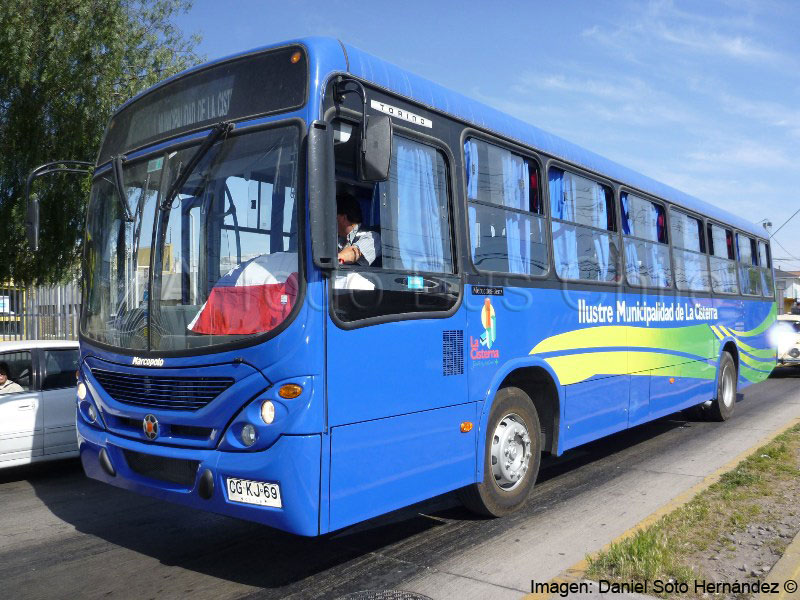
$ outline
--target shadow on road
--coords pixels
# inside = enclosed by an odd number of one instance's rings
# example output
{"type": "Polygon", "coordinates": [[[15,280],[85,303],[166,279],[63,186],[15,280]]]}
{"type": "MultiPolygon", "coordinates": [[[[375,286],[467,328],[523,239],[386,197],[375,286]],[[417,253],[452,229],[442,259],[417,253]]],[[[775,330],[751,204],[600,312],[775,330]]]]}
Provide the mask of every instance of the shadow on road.
{"type": "Polygon", "coordinates": [[[771,379],[794,378],[800,378],[800,366],[796,365],[779,366],[773,370],[770,376],[771,379]]]}

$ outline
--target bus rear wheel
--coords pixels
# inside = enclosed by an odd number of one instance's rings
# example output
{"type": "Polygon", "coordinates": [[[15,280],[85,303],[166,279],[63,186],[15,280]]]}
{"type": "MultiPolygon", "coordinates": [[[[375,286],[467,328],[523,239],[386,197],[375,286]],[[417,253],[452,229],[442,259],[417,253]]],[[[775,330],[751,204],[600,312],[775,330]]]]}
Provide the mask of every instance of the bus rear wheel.
{"type": "Polygon", "coordinates": [[[719,366],[716,399],[712,401],[710,405],[706,410],[706,415],[709,420],[718,421],[725,421],[731,418],[734,412],[737,394],[737,386],[738,376],[735,362],[731,354],[726,351],[722,353],[719,366]]]}
{"type": "Polygon", "coordinates": [[[542,448],[542,436],[539,418],[535,406],[526,393],[519,388],[507,387],[498,391],[489,415],[483,461],[483,481],[464,488],[460,492],[461,501],[470,510],[481,515],[499,517],[514,511],[526,501],[538,474],[542,448]]]}

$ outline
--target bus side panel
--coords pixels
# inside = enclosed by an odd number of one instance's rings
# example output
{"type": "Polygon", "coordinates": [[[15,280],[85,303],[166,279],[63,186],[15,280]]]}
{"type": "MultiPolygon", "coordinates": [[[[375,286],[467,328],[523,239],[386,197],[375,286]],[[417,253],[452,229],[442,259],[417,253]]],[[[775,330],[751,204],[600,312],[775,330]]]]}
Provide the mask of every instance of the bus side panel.
{"type": "Polygon", "coordinates": [[[688,363],[684,365],[675,365],[659,369],[655,369],[650,372],[650,412],[649,419],[655,419],[710,399],[712,395],[713,380],[704,383],[693,378],[681,376],[685,367],[691,367],[692,363],[688,363]],[[708,392],[706,396],[699,396],[697,391],[701,391],[706,388],[708,392]]]}
{"type": "Polygon", "coordinates": [[[627,428],[628,419],[630,375],[598,378],[565,386],[565,429],[562,448],[566,449],[577,446],[627,428]]]}
{"type": "Polygon", "coordinates": [[[630,386],[628,421],[628,427],[632,427],[646,422],[650,420],[650,377],[649,372],[631,375],[630,386]]]}
{"type": "Polygon", "coordinates": [[[465,421],[477,421],[475,402],[455,406],[332,428],[331,440],[330,497],[330,530],[334,530],[475,482],[476,427],[467,433],[460,432],[460,424],[465,421]]]}

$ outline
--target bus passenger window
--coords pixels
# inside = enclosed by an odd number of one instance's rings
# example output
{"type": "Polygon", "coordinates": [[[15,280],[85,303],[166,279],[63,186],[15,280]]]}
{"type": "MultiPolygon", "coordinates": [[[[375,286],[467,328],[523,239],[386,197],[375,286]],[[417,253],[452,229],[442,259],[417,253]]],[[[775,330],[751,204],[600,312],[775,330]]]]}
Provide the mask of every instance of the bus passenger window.
{"type": "Polygon", "coordinates": [[[675,277],[676,287],[682,291],[710,291],[711,285],[709,269],[707,259],[703,225],[701,221],[673,208],[670,212],[670,223],[675,271],[675,277]]]}
{"type": "Polygon", "coordinates": [[[737,294],[739,290],[737,281],[736,266],[733,250],[733,232],[718,225],[708,223],[710,259],[710,266],[712,282],[712,289],[715,293],[730,294],[737,294]]]}
{"type": "Polygon", "coordinates": [[[621,211],[626,263],[626,271],[628,282],[633,286],[668,288],[672,286],[672,280],[666,224],[665,209],[663,205],[623,192],[620,196],[621,202],[621,211]]]}
{"type": "Polygon", "coordinates": [[[619,252],[616,236],[609,233],[616,231],[613,194],[610,188],[578,175],[556,168],[550,168],[549,179],[553,240],[556,273],[564,280],[619,281],[619,252]]]}
{"type": "Polygon", "coordinates": [[[774,295],[774,284],[772,274],[772,269],[770,251],[769,246],[765,243],[759,240],[758,244],[759,256],[758,260],[761,273],[762,283],[762,293],[765,297],[772,298],[774,295]]]}
{"type": "Polygon", "coordinates": [[[758,257],[756,244],[755,240],[741,233],[736,234],[739,261],[740,279],[740,284],[742,293],[748,295],[761,295],[761,273],[758,267],[758,257]]]}
{"type": "Polygon", "coordinates": [[[464,144],[471,250],[473,263],[479,270],[529,275],[543,275],[548,269],[548,256],[544,213],[540,195],[538,165],[523,157],[501,148],[470,137],[464,144]]]}

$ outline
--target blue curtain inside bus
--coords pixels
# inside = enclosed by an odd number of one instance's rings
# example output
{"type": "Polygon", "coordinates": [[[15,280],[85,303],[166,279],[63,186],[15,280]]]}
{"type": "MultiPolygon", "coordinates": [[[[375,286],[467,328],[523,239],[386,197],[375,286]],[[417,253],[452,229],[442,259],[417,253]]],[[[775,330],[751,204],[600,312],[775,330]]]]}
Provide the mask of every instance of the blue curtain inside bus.
{"type": "Polygon", "coordinates": [[[466,141],[464,146],[465,154],[465,160],[467,180],[467,193],[468,199],[474,200],[478,200],[478,167],[479,163],[478,150],[478,146],[475,140],[470,139],[466,141]]]}
{"type": "MultiPolygon", "coordinates": [[[[507,151],[503,151],[502,157],[504,206],[511,208],[528,211],[530,206],[528,167],[523,159],[507,151]]],[[[506,231],[509,267],[509,272],[530,274],[530,253],[531,223],[529,218],[518,213],[506,212],[506,231]]]]}
{"type": "MultiPolygon", "coordinates": [[[[440,184],[437,180],[437,158],[436,149],[396,136],[393,163],[397,185],[397,198],[395,204],[397,231],[396,229],[398,251],[402,267],[407,270],[441,272],[451,270],[445,267],[445,234],[447,227],[443,226],[442,213],[447,208],[439,205],[445,201],[438,197],[440,184]]],[[[446,256],[449,264],[449,250],[446,256]]]]}
{"type": "MultiPolygon", "coordinates": [[[[557,228],[555,223],[553,229],[554,258],[556,270],[559,276],[565,279],[578,279],[580,275],[577,256],[577,240],[574,228],[557,228]]],[[[551,168],[548,175],[549,180],[551,204],[551,214],[553,218],[568,221],[574,221],[575,217],[573,203],[567,201],[565,193],[564,170],[551,168]]]]}

